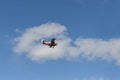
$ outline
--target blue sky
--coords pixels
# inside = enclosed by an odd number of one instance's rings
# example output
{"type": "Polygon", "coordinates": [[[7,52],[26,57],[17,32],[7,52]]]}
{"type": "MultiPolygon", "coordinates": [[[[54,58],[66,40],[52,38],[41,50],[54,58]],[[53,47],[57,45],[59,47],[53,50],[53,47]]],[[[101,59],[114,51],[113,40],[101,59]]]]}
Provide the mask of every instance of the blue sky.
{"type": "MultiPolygon", "coordinates": [[[[90,60],[85,57],[79,57],[79,59],[75,60],[68,60],[66,57],[65,59],[62,55],[62,58],[56,57],[57,59],[50,58],[50,61],[49,59],[42,63],[38,61],[32,60],[35,57],[29,57],[27,56],[31,53],[30,52],[26,53],[17,53],[12,49],[17,46],[13,46],[17,45],[13,40],[18,37],[21,38],[21,34],[27,34],[25,29],[33,29],[33,27],[38,26],[43,27],[39,25],[45,24],[48,28],[50,24],[46,24],[48,23],[55,23],[60,24],[60,28],[61,30],[61,25],[64,25],[67,30],[67,37],[68,37],[74,41],[75,40],[79,38],[86,39],[96,40],[101,43],[108,40],[108,44],[112,43],[111,39],[115,39],[115,44],[113,43],[113,52],[117,50],[119,52],[119,48],[115,47],[116,43],[118,43],[117,47],[119,47],[119,43],[120,31],[119,32],[120,26],[120,22],[119,24],[120,18],[120,1],[118,0],[0,0],[0,27],[1,25],[0,34],[0,42],[1,40],[0,47],[0,79],[3,80],[119,80],[120,76],[120,65],[118,65],[120,60],[118,58],[120,58],[119,53],[117,58],[115,56],[112,60],[112,55],[108,60],[108,57],[104,59],[103,60],[104,56],[98,56],[97,58],[95,54],[90,53],[96,57],[91,60],[90,60]],[[102,38],[102,41],[98,41],[101,40],[102,38]]],[[[60,33],[64,36],[64,32],[60,33]]],[[[114,53],[111,54],[114,56],[114,53]]],[[[71,54],[75,54],[77,53],[73,53],[71,54]]],[[[101,50],[101,47],[97,47],[100,48],[101,50]]],[[[81,43],[80,46],[82,46],[81,43]]],[[[83,47],[85,47],[84,44],[83,47]]],[[[91,56],[86,56],[89,57],[91,56]]]]}

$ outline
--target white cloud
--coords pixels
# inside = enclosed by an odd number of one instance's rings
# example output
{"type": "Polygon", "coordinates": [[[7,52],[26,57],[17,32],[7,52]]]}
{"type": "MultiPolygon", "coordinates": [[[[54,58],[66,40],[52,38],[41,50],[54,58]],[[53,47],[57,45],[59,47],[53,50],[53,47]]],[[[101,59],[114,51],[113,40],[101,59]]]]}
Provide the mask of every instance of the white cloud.
{"type": "Polygon", "coordinates": [[[67,51],[67,47],[69,47],[71,40],[70,38],[66,36],[66,27],[62,25],[55,23],[48,23],[46,24],[45,24],[31,28],[29,28],[19,37],[14,39],[16,43],[16,46],[14,47],[14,51],[18,53],[27,53],[28,56],[33,60],[42,61],[52,59],[56,59],[61,58],[65,56],[68,50],[67,51]],[[48,46],[43,45],[40,43],[36,43],[36,41],[37,41],[41,42],[39,41],[43,38],[53,38],[53,37],[57,38],[57,40],[58,46],[57,46],[53,49],[48,47],[48,46]]]}
{"type": "Polygon", "coordinates": [[[110,40],[94,39],[87,38],[85,39],[81,38],[77,38],[76,41],[72,41],[72,39],[71,38],[67,36],[67,30],[65,26],[57,23],[47,23],[39,26],[33,27],[26,29],[26,31],[20,36],[14,39],[15,43],[14,50],[16,53],[26,53],[27,56],[33,60],[38,61],[54,60],[62,58],[71,59],[78,59],[82,57],[88,59],[88,60],[92,60],[98,58],[109,61],[115,61],[116,64],[120,65],[120,39],[108,39],[110,40]],[[54,37],[58,39],[56,40],[58,44],[59,45],[54,48],[50,48],[47,46],[40,44],[42,43],[38,43],[42,38],[46,38],[49,39],[54,37]],[[74,43],[74,47],[73,45],[74,43]]]}
{"type": "Polygon", "coordinates": [[[104,41],[106,40],[96,39],[77,39],[75,43],[76,43],[76,44],[79,48],[79,53],[82,53],[82,56],[88,59],[91,59],[100,58],[104,60],[110,61],[113,60],[119,65],[120,63],[120,39],[112,39],[108,40],[104,41]]]}

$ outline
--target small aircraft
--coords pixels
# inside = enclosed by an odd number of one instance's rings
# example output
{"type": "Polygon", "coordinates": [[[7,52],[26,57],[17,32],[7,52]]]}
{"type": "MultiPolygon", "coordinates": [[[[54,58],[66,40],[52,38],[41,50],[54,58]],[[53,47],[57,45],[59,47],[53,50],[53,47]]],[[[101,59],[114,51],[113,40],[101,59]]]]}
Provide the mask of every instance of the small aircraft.
{"type": "Polygon", "coordinates": [[[52,38],[50,42],[46,42],[44,39],[42,40],[41,41],[42,44],[47,45],[51,48],[52,47],[53,49],[56,45],[57,47],[57,43],[55,43],[55,39],[56,40],[54,37],[53,40],[52,38]]]}

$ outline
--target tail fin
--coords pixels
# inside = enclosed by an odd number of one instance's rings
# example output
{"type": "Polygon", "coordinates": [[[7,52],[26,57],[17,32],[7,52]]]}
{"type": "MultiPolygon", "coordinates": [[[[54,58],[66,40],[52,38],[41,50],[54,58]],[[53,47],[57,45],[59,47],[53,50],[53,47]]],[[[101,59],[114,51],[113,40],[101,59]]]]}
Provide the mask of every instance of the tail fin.
{"type": "Polygon", "coordinates": [[[55,42],[56,39],[54,37],[51,41],[51,42],[55,42]]]}

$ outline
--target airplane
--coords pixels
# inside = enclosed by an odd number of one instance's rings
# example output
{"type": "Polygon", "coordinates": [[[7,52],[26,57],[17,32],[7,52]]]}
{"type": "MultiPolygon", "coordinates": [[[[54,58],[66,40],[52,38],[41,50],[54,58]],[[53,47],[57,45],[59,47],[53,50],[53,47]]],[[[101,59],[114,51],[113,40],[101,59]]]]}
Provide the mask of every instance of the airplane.
{"type": "Polygon", "coordinates": [[[51,48],[52,47],[53,49],[56,45],[57,47],[57,43],[55,43],[55,39],[56,40],[54,37],[53,40],[52,38],[50,42],[47,42],[43,39],[42,41],[41,39],[41,43],[50,47],[51,48]]]}

